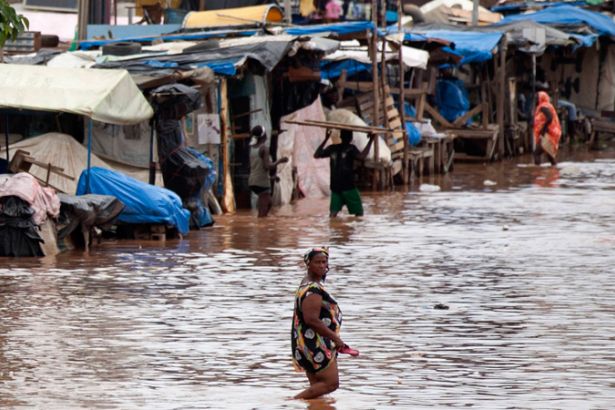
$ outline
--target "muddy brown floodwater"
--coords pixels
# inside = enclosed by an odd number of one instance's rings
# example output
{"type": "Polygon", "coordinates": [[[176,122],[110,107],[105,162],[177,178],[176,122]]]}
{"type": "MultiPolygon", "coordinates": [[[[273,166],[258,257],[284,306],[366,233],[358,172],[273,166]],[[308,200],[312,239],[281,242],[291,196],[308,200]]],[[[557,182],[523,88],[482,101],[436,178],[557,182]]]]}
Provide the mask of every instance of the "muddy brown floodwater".
{"type": "Polygon", "coordinates": [[[442,187],[440,192],[415,183],[409,191],[363,195],[367,215],[360,220],[346,216],[332,221],[327,218],[327,200],[305,201],[275,211],[270,218],[259,220],[249,213],[219,217],[214,228],[191,232],[187,240],[166,242],[109,242],[95,247],[89,255],[75,252],[52,259],[4,259],[0,268],[0,408],[17,409],[410,409],[447,408],[526,409],[615,409],[615,159],[615,149],[595,153],[564,156],[558,168],[528,166],[529,157],[487,165],[457,165],[453,174],[421,182],[442,187]],[[341,388],[327,398],[310,404],[287,399],[306,386],[305,376],[293,371],[290,360],[290,324],[294,291],[303,274],[301,258],[305,248],[323,243],[332,246],[328,287],[344,311],[343,339],[361,352],[360,358],[340,357],[341,388]],[[436,304],[445,304],[449,309],[433,309],[436,304]]]}

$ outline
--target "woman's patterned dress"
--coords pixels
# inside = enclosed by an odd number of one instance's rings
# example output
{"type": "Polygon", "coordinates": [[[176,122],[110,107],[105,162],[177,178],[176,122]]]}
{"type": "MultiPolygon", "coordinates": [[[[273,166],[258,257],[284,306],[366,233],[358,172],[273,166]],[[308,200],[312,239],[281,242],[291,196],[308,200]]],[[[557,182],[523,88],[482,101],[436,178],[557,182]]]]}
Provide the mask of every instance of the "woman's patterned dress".
{"type": "Polygon", "coordinates": [[[293,363],[298,370],[302,369],[311,373],[315,373],[326,368],[332,360],[337,357],[337,351],[333,341],[320,335],[305,323],[302,310],[302,304],[305,298],[313,293],[322,296],[322,302],[319,316],[320,320],[334,332],[339,335],[342,321],[342,314],[337,302],[333,299],[319,282],[303,282],[296,292],[294,311],[291,334],[293,363]]]}

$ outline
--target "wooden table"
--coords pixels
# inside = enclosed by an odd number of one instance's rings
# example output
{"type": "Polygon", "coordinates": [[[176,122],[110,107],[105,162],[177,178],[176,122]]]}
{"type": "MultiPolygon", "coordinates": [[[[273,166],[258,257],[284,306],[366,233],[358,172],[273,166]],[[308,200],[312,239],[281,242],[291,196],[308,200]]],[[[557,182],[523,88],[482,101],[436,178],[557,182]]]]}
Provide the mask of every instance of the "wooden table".
{"type": "Polygon", "coordinates": [[[499,133],[499,128],[497,124],[488,124],[488,128],[466,128],[452,129],[448,130],[450,133],[455,134],[457,138],[472,140],[481,140],[486,142],[485,151],[484,155],[470,155],[463,153],[456,153],[455,155],[457,159],[464,160],[470,160],[489,161],[494,158],[495,150],[499,133]]]}
{"type": "Polygon", "coordinates": [[[447,132],[439,136],[427,136],[423,138],[427,145],[433,148],[434,173],[447,173],[451,168],[454,152],[453,142],[457,135],[451,132],[447,132]]]}

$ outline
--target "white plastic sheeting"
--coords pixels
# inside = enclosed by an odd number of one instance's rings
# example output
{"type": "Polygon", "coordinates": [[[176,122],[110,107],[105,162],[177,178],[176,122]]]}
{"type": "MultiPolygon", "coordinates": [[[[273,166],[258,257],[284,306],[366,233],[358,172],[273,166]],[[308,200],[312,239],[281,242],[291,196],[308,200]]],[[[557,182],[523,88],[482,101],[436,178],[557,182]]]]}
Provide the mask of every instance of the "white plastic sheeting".
{"type": "Polygon", "coordinates": [[[269,88],[267,84],[267,77],[258,75],[246,74],[245,80],[251,82],[254,91],[250,96],[250,128],[259,125],[263,126],[268,136],[272,136],[272,127],[270,115],[271,110],[269,101],[270,101],[268,93],[269,88]]]}
{"type": "MultiPolygon", "coordinates": [[[[429,58],[429,52],[411,47],[403,46],[402,57],[406,68],[417,68],[426,69],[429,58]]],[[[367,48],[364,50],[338,50],[323,59],[332,61],[353,60],[366,64],[371,64],[371,60],[367,50],[367,48]]],[[[398,60],[398,52],[391,50],[387,45],[387,50],[385,54],[385,60],[398,60]]],[[[382,58],[380,51],[377,57],[379,62],[381,62],[382,58]]]]}
{"type": "Polygon", "coordinates": [[[289,203],[293,192],[292,173],[293,166],[297,168],[298,187],[306,198],[321,198],[330,195],[330,178],[329,159],[316,159],[312,156],[325,137],[325,128],[311,127],[285,123],[286,120],[304,121],[309,119],[314,120],[324,121],[325,117],[320,98],[317,98],[311,105],[283,117],[280,122],[283,131],[278,137],[277,158],[288,157],[290,161],[278,167],[278,176],[280,180],[275,186],[273,202],[277,205],[289,203]]]}
{"type": "Polygon", "coordinates": [[[46,111],[68,112],[83,115],[98,121],[114,124],[132,124],[147,120],[153,115],[153,110],[126,70],[109,70],[69,68],[57,68],[42,66],[0,64],[0,107],[4,107],[46,111]]]}
{"type": "MultiPolygon", "coordinates": [[[[92,152],[105,160],[111,160],[133,166],[145,168],[149,167],[150,143],[151,128],[148,121],[132,125],[116,125],[103,123],[94,121],[92,128],[92,152]]],[[[153,149],[154,157],[154,161],[157,161],[157,155],[156,140],[154,137],[154,145],[153,149]]],[[[85,137],[87,138],[87,129],[85,137]]]]}
{"type": "MultiPolygon", "coordinates": [[[[20,149],[30,153],[32,157],[41,162],[47,163],[64,168],[64,173],[76,179],[72,180],[50,173],[49,184],[67,194],[75,195],[78,179],[82,172],[87,166],[87,149],[69,135],[58,133],[49,133],[23,140],[9,147],[10,158],[12,158],[16,150],[20,149]]],[[[131,167],[114,163],[112,164],[104,161],[95,155],[91,156],[91,165],[119,171],[143,182],[148,182],[149,170],[142,168],[131,167]]],[[[47,176],[47,169],[37,166],[32,166],[29,172],[40,179],[45,180],[47,176]]],[[[160,172],[158,171],[156,185],[163,186],[160,172]]],[[[0,153],[0,157],[4,158],[6,154],[3,149],[0,153]]]]}

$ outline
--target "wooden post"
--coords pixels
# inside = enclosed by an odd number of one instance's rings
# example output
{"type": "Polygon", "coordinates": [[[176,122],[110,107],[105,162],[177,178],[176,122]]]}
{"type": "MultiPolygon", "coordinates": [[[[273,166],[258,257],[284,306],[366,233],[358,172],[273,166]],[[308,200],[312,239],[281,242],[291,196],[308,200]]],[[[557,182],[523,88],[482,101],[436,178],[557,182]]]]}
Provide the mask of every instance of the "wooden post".
{"type": "MultiPolygon", "coordinates": [[[[373,121],[372,126],[377,126],[379,107],[379,89],[378,72],[377,51],[378,31],[377,10],[378,0],[372,0],[372,21],[374,26],[371,34],[372,36],[370,44],[371,51],[372,65],[373,89],[374,102],[373,111],[373,121]]],[[[376,163],[379,157],[379,138],[376,138],[374,142],[374,162],[376,163]]],[[[378,181],[378,173],[374,172],[373,176],[372,187],[375,191],[377,187],[378,181]]]]}
{"type": "Polygon", "coordinates": [[[399,102],[400,106],[399,111],[402,124],[402,134],[404,149],[403,153],[402,176],[403,185],[409,184],[409,172],[408,165],[409,149],[408,136],[406,133],[405,108],[405,81],[404,83],[405,73],[403,55],[403,41],[404,39],[401,19],[402,13],[402,0],[398,1],[397,14],[398,12],[397,18],[398,32],[402,35],[398,50],[399,68],[399,88],[400,86],[399,102]]]}
{"type": "Polygon", "coordinates": [[[284,0],[284,6],[285,22],[286,24],[291,25],[292,21],[292,11],[291,0],[284,0]]]}
{"type": "Polygon", "coordinates": [[[337,89],[338,101],[337,99],[338,104],[342,101],[345,88],[346,84],[347,74],[347,70],[343,69],[339,78],[336,84],[337,88],[337,89]]]}
{"type": "Polygon", "coordinates": [[[499,137],[499,154],[501,160],[505,153],[505,131],[504,110],[506,90],[506,64],[507,42],[506,36],[503,36],[499,48],[499,56],[498,87],[499,88],[497,102],[497,118],[499,137]]]}
{"type": "Polygon", "coordinates": [[[231,134],[228,121],[229,115],[227,88],[227,82],[225,78],[220,78],[220,86],[218,89],[220,94],[219,99],[220,103],[221,147],[221,153],[223,164],[222,172],[223,184],[223,195],[222,206],[225,212],[230,213],[234,213],[236,209],[232,180],[230,172],[230,162],[229,145],[232,139],[228,137],[231,134]]]}
{"type": "Polygon", "coordinates": [[[79,41],[87,39],[87,27],[89,16],[89,4],[90,0],[79,0],[78,7],[78,27],[77,25],[78,34],[77,36],[79,41]]]}
{"type": "MultiPolygon", "coordinates": [[[[387,95],[386,88],[387,77],[386,54],[386,39],[383,35],[381,45],[382,48],[381,53],[381,59],[380,85],[382,90],[380,95],[381,99],[383,126],[389,128],[388,124],[387,105],[387,95]]],[[[384,30],[386,30],[386,0],[380,0],[380,22],[384,30]]],[[[384,179],[382,174],[379,174],[379,181],[380,189],[384,190],[386,181],[384,179]]],[[[384,138],[394,138],[394,134],[384,138]]],[[[379,138],[375,140],[378,142],[379,138]]],[[[380,157],[376,154],[378,159],[380,157]]]]}

